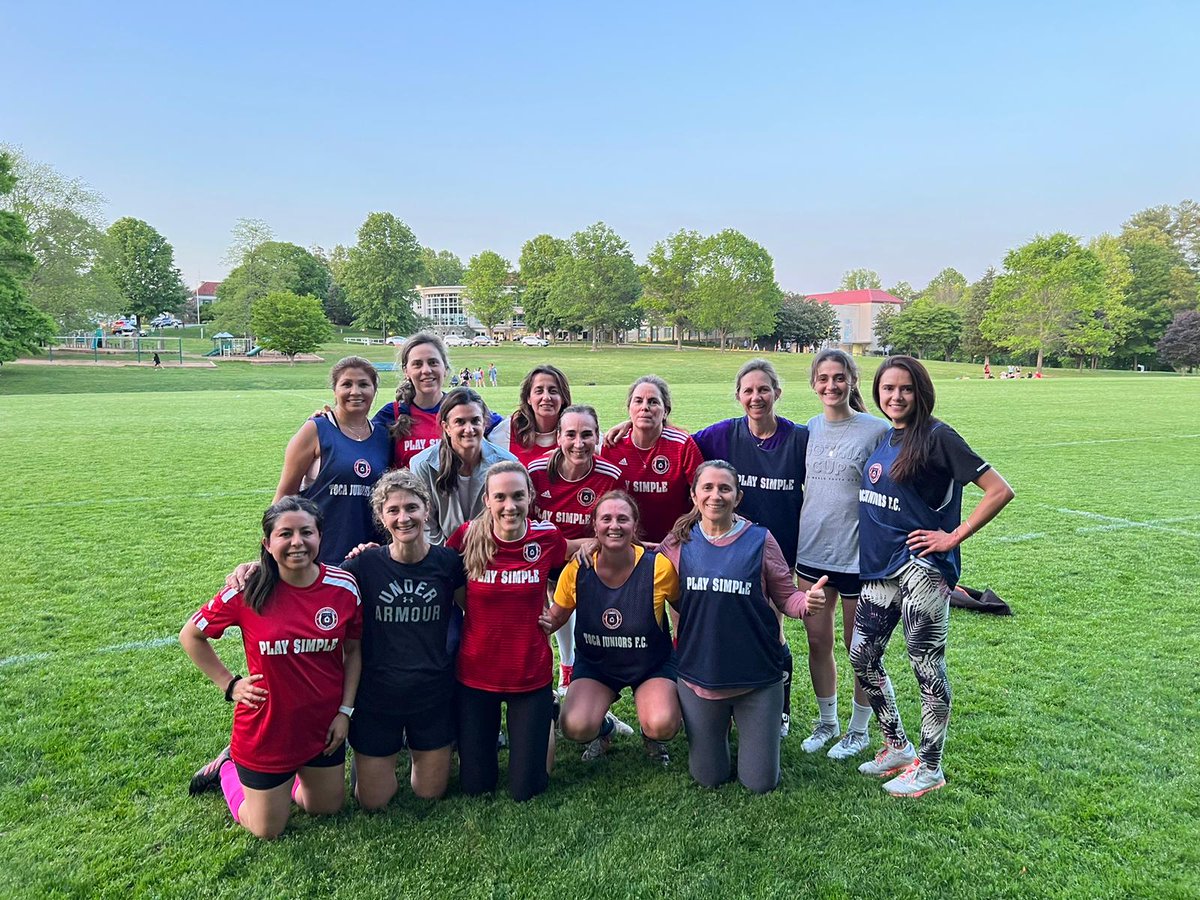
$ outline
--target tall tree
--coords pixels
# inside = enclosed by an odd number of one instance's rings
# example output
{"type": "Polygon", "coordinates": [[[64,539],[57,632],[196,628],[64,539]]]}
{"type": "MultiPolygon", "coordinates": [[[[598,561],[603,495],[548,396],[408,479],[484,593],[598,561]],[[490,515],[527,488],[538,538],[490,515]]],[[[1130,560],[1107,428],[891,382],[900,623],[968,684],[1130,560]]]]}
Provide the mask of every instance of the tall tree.
{"type": "Polygon", "coordinates": [[[455,254],[448,250],[436,251],[428,247],[422,247],[421,252],[423,265],[425,271],[421,283],[426,286],[462,285],[465,271],[462,261],[455,254]]]}
{"type": "Polygon", "coordinates": [[[1131,279],[1126,292],[1126,301],[1131,317],[1126,338],[1115,350],[1116,354],[1136,369],[1140,361],[1156,354],[1156,345],[1172,321],[1174,311],[1194,307],[1196,298],[1196,279],[1175,247],[1140,234],[1122,234],[1121,241],[1129,260],[1131,279]]]}
{"type": "Polygon", "coordinates": [[[1000,351],[1000,347],[982,334],[980,327],[989,307],[996,274],[994,268],[989,267],[982,277],[968,288],[966,301],[962,314],[962,330],[960,344],[962,351],[971,359],[982,358],[985,364],[990,364],[990,357],[1000,351]]]}
{"type": "Polygon", "coordinates": [[[1080,245],[1077,239],[1063,232],[1037,237],[1022,247],[1009,251],[1004,260],[1005,272],[995,280],[991,305],[981,324],[982,333],[989,339],[1016,352],[1037,352],[1037,371],[1042,370],[1045,354],[1059,350],[1064,346],[1069,328],[1078,317],[1090,314],[1097,306],[1103,287],[1103,273],[1095,256],[1080,245]]]}
{"type": "Polygon", "coordinates": [[[639,303],[643,311],[649,316],[672,326],[676,337],[676,349],[681,351],[683,330],[693,324],[692,317],[696,312],[697,286],[704,237],[697,232],[682,229],[653,245],[641,272],[643,295],[639,303]]]}
{"type": "Polygon", "coordinates": [[[1171,246],[1179,253],[1194,274],[1200,277],[1200,205],[1188,198],[1176,206],[1164,205],[1149,208],[1134,214],[1124,225],[1122,239],[1140,238],[1171,246]]]}
{"type": "Polygon", "coordinates": [[[701,246],[699,274],[696,291],[697,303],[693,318],[701,329],[717,331],[722,351],[726,348],[729,335],[736,331],[751,335],[769,334],[773,331],[783,293],[775,282],[772,257],[762,246],[733,229],[727,229],[704,240],[701,246]]]}
{"type": "Polygon", "coordinates": [[[231,232],[231,242],[222,260],[232,268],[236,268],[242,265],[247,255],[263,244],[274,240],[273,229],[265,220],[252,218],[239,218],[231,232]]]}
{"type": "Polygon", "coordinates": [[[558,262],[568,253],[567,242],[547,234],[542,234],[526,241],[522,247],[519,263],[519,279],[526,327],[540,332],[561,327],[564,322],[559,310],[549,299],[558,262]]]}
{"type": "Polygon", "coordinates": [[[396,333],[411,333],[417,324],[417,316],[413,308],[414,288],[425,274],[420,245],[409,227],[390,213],[377,213],[369,215],[358,231],[356,245],[350,249],[348,259],[342,271],[343,282],[358,325],[380,329],[386,338],[389,328],[396,333]]]}
{"type": "Polygon", "coordinates": [[[308,252],[324,267],[327,277],[327,289],[321,301],[326,316],[333,325],[343,326],[351,324],[353,315],[338,277],[339,272],[347,257],[347,249],[340,244],[328,251],[317,244],[308,248],[308,252]]]}
{"type": "Polygon", "coordinates": [[[515,307],[514,279],[510,271],[512,264],[497,253],[489,250],[472,257],[463,278],[464,294],[468,307],[474,316],[483,324],[490,334],[497,324],[511,316],[515,307]]]}
{"type": "Polygon", "coordinates": [[[835,311],[827,301],[817,301],[799,294],[788,292],[783,295],[776,322],[774,336],[780,339],[793,341],[804,347],[810,346],[818,347],[824,343],[837,341],[840,336],[840,325],[835,311]]]}
{"type": "MultiPolygon", "coordinates": [[[[33,350],[41,340],[49,338],[53,333],[53,324],[46,316],[31,305],[26,297],[25,282],[35,265],[35,258],[24,249],[29,237],[24,220],[16,213],[5,210],[0,212],[0,363],[15,358],[21,353],[33,350]]],[[[8,153],[0,153],[0,199],[10,194],[16,183],[8,153]]]]}
{"type": "Polygon", "coordinates": [[[285,354],[294,365],[296,355],[314,352],[331,334],[330,324],[324,313],[320,299],[311,295],[298,295],[284,290],[270,293],[253,301],[251,316],[251,326],[261,346],[285,354]]]}
{"type": "Polygon", "coordinates": [[[848,291],[868,289],[883,289],[879,276],[875,271],[864,268],[859,268],[844,272],[838,291],[848,291]]]}
{"type": "Polygon", "coordinates": [[[917,296],[917,292],[908,281],[899,281],[894,285],[887,289],[887,293],[907,303],[913,301],[917,296]]]}
{"type": "Polygon", "coordinates": [[[930,282],[922,292],[920,296],[936,304],[949,307],[958,310],[962,305],[968,283],[966,277],[952,267],[947,267],[939,272],[930,282]]]}
{"type": "Polygon", "coordinates": [[[962,328],[962,319],[958,312],[950,306],[938,303],[927,297],[921,297],[898,313],[892,323],[891,342],[898,350],[922,357],[939,356],[948,361],[959,344],[962,328]]]}
{"type": "Polygon", "coordinates": [[[1095,258],[1100,267],[1101,278],[1093,296],[1067,329],[1065,344],[1067,351],[1076,357],[1080,369],[1089,356],[1093,369],[1097,368],[1100,358],[1106,358],[1125,337],[1133,316],[1125,300],[1125,293],[1132,279],[1129,261],[1118,239],[1108,234],[1102,234],[1088,243],[1087,249],[1095,258]]]}
{"type": "Polygon", "coordinates": [[[146,222],[130,217],[123,217],[112,224],[107,233],[108,238],[100,263],[102,269],[112,281],[123,299],[126,310],[141,320],[166,310],[175,310],[182,306],[188,296],[179,271],[175,266],[173,249],[163,236],[146,222]]]}
{"type": "Polygon", "coordinates": [[[590,331],[593,351],[597,348],[600,331],[607,328],[617,329],[635,324],[638,316],[635,306],[642,290],[637,268],[627,243],[604,222],[597,222],[588,228],[573,234],[567,243],[567,251],[557,262],[549,296],[550,302],[561,307],[565,323],[580,326],[590,331]]]}
{"type": "Polygon", "coordinates": [[[248,333],[251,329],[250,318],[253,302],[273,292],[289,292],[299,295],[312,295],[323,301],[327,297],[331,278],[329,269],[314,255],[298,245],[284,242],[268,241],[256,246],[241,255],[242,262],[232,270],[218,289],[217,300],[212,309],[216,326],[233,332],[248,333]]]}
{"type": "Polygon", "coordinates": [[[887,304],[880,309],[873,321],[873,332],[875,343],[883,349],[888,350],[893,346],[893,334],[895,321],[900,312],[899,308],[892,304],[887,304]]]}
{"type": "Polygon", "coordinates": [[[1171,324],[1157,344],[1158,353],[1173,367],[1190,370],[1200,366],[1200,311],[1192,310],[1176,314],[1171,324]]]}

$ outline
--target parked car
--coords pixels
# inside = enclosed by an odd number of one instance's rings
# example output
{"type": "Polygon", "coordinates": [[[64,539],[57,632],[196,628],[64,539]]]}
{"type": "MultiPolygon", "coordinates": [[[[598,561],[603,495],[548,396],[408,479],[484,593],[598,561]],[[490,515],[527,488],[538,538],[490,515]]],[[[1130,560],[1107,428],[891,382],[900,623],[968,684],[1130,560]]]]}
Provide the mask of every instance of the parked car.
{"type": "Polygon", "coordinates": [[[405,336],[389,336],[385,342],[390,345],[397,346],[404,344],[409,338],[405,336]]]}
{"type": "Polygon", "coordinates": [[[449,335],[442,340],[447,347],[466,347],[471,346],[472,342],[466,338],[456,335],[449,335]]]}
{"type": "Polygon", "coordinates": [[[541,338],[536,335],[526,335],[521,339],[520,343],[525,346],[534,347],[544,347],[548,346],[549,342],[548,340],[541,338]]]}
{"type": "Polygon", "coordinates": [[[125,324],[114,328],[112,333],[117,336],[138,336],[138,330],[134,325],[125,324]]]}
{"type": "Polygon", "coordinates": [[[486,335],[476,335],[470,343],[472,346],[481,347],[493,347],[497,345],[495,340],[486,335]]]}

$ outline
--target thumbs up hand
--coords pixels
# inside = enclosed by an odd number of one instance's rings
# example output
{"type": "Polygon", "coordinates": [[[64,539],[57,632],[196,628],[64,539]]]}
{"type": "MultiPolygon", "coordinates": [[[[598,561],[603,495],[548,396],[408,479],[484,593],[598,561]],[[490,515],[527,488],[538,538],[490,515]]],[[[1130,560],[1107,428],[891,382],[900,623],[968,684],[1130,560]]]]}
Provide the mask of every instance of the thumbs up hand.
{"type": "Polygon", "coordinates": [[[828,575],[824,575],[806,592],[807,609],[810,614],[822,611],[826,606],[827,601],[824,588],[828,580],[828,575]]]}

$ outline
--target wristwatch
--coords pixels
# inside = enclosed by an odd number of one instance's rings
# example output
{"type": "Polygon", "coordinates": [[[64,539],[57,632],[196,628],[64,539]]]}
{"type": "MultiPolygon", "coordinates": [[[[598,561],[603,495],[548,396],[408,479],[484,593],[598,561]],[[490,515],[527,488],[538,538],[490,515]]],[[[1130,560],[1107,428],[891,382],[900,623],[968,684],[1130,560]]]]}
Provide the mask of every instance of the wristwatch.
{"type": "Polygon", "coordinates": [[[338,707],[338,712],[347,716],[347,718],[352,718],[354,711],[354,707],[342,705],[338,707]]]}

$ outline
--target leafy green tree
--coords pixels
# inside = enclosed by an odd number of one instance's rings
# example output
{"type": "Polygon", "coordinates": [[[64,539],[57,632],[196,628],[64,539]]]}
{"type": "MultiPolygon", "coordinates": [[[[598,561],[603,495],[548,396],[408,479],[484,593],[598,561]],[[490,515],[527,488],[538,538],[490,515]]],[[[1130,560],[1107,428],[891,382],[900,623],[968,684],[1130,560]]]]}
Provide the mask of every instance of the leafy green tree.
{"type": "Polygon", "coordinates": [[[1115,346],[1123,340],[1133,316],[1125,301],[1125,293],[1132,279],[1129,261],[1118,239],[1104,233],[1088,243],[1087,251],[1093,255],[1100,267],[1101,279],[1087,309],[1081,309],[1079,314],[1068,327],[1065,339],[1065,349],[1076,358],[1079,368],[1083,366],[1085,359],[1091,358],[1093,369],[1097,368],[1100,358],[1109,356],[1115,346]]]}
{"type": "Polygon", "coordinates": [[[996,274],[994,268],[989,267],[980,280],[969,287],[962,315],[962,330],[960,345],[962,352],[971,359],[982,358],[983,362],[990,365],[991,356],[1000,352],[1001,348],[983,335],[980,327],[989,307],[996,274]]]}
{"type": "Polygon", "coordinates": [[[887,293],[907,303],[912,302],[917,296],[917,292],[908,281],[899,281],[894,285],[887,289],[887,293]]]}
{"type": "Polygon", "coordinates": [[[936,304],[957,309],[961,308],[968,284],[967,279],[952,266],[944,269],[935,276],[921,293],[920,296],[936,304]]]}
{"type": "Polygon", "coordinates": [[[235,267],[221,284],[213,310],[214,318],[218,327],[237,333],[246,333],[251,330],[250,319],[253,302],[273,292],[290,292],[295,294],[315,296],[324,301],[328,294],[331,278],[330,270],[314,255],[298,245],[284,242],[266,241],[255,246],[241,255],[241,263],[235,267]]]}
{"type": "Polygon", "coordinates": [[[361,327],[379,328],[386,338],[389,331],[400,334],[411,333],[417,324],[417,316],[413,308],[416,286],[425,273],[420,246],[411,229],[392,213],[370,213],[358,231],[356,245],[350,249],[341,277],[351,307],[355,314],[355,323],[361,327]]]}
{"type": "Polygon", "coordinates": [[[274,240],[273,229],[265,220],[251,218],[239,218],[231,232],[231,242],[222,260],[233,269],[239,267],[245,262],[246,256],[261,245],[274,240]]]}
{"type": "Polygon", "coordinates": [[[1158,353],[1173,367],[1191,370],[1200,366],[1200,311],[1191,310],[1176,314],[1171,324],[1157,344],[1158,353]]]}
{"type": "Polygon", "coordinates": [[[816,347],[826,342],[836,342],[840,337],[840,326],[835,309],[826,301],[817,301],[796,293],[788,292],[783,295],[776,321],[774,336],[779,339],[793,341],[804,347],[811,346],[816,347]]]}
{"type": "Polygon", "coordinates": [[[515,304],[510,262],[495,252],[489,250],[472,257],[463,278],[464,296],[471,312],[483,324],[490,334],[497,324],[512,316],[515,304]]]}
{"type": "Polygon", "coordinates": [[[1009,251],[1004,260],[1005,272],[995,279],[990,307],[981,324],[981,330],[985,337],[1015,352],[1037,353],[1037,370],[1042,371],[1045,354],[1063,349],[1071,325],[1080,317],[1093,314],[1103,294],[1103,273],[1096,257],[1079,244],[1077,239],[1064,233],[1056,233],[1049,236],[1038,236],[1022,247],[1009,251]]]}
{"type": "Polygon", "coordinates": [[[700,265],[696,292],[697,302],[693,319],[700,328],[718,332],[720,349],[725,350],[729,335],[735,331],[752,335],[769,334],[774,330],[776,318],[782,299],[782,292],[775,281],[772,256],[761,246],[734,229],[727,229],[704,240],[700,249],[700,265]]]}
{"type": "Polygon", "coordinates": [[[112,224],[107,233],[108,240],[100,260],[101,268],[113,282],[122,298],[127,311],[142,320],[163,311],[179,309],[189,296],[174,262],[173,249],[163,236],[147,223],[133,217],[123,217],[112,224]]]}
{"type": "Polygon", "coordinates": [[[949,362],[961,339],[962,321],[960,314],[949,306],[938,303],[927,297],[921,297],[895,315],[892,323],[891,342],[898,350],[922,357],[940,356],[949,362]]]}
{"type": "MultiPolygon", "coordinates": [[[[24,249],[29,237],[24,220],[16,213],[5,210],[0,212],[0,364],[36,348],[37,344],[53,335],[53,322],[28,302],[25,289],[26,280],[35,267],[35,258],[24,249]]],[[[17,180],[12,173],[12,161],[7,153],[0,153],[0,198],[11,193],[17,180]]]]}
{"type": "Polygon", "coordinates": [[[698,276],[704,239],[698,232],[681,229],[653,246],[641,271],[643,295],[638,304],[649,317],[673,326],[676,338],[676,349],[681,351],[683,331],[693,324],[692,317],[696,312],[698,276]]]}
{"type": "Polygon", "coordinates": [[[840,291],[848,291],[868,289],[882,289],[882,285],[878,274],[872,270],[864,268],[845,271],[838,289],[840,291]]]}
{"type": "Polygon", "coordinates": [[[878,311],[873,322],[873,331],[875,343],[880,347],[888,351],[893,345],[893,335],[895,320],[901,310],[889,303],[878,311]]]}
{"type": "Polygon", "coordinates": [[[558,309],[549,299],[559,261],[568,254],[567,242],[547,234],[541,234],[525,242],[520,255],[518,276],[520,285],[524,320],[528,328],[542,332],[562,327],[564,321],[558,309]]]}
{"type": "Polygon", "coordinates": [[[1121,237],[1126,241],[1137,239],[1148,240],[1170,246],[1178,252],[1194,275],[1200,276],[1200,205],[1192,200],[1185,200],[1176,206],[1164,205],[1149,208],[1136,213],[1125,223],[1121,237]]]}
{"type": "Polygon", "coordinates": [[[255,300],[252,306],[251,325],[260,346],[285,354],[293,364],[297,355],[316,351],[331,335],[330,324],[324,313],[320,299],[311,295],[300,296],[286,291],[271,292],[255,300]]]}
{"type": "Polygon", "coordinates": [[[351,324],[353,315],[346,298],[346,294],[338,278],[338,272],[346,260],[348,252],[345,247],[339,244],[329,251],[318,245],[314,245],[307,250],[325,269],[327,280],[327,290],[322,298],[322,305],[327,318],[335,325],[343,326],[351,324]]]}
{"type": "Polygon", "coordinates": [[[567,244],[567,252],[557,260],[548,300],[560,307],[564,325],[581,327],[590,331],[593,351],[597,348],[600,330],[619,329],[637,323],[638,315],[635,305],[640,296],[641,288],[638,270],[627,243],[603,222],[597,222],[588,228],[573,234],[567,244]]]}
{"type": "Polygon", "coordinates": [[[428,286],[462,285],[464,281],[465,270],[462,262],[455,254],[448,250],[436,251],[428,247],[422,247],[421,252],[425,272],[421,284],[428,286]]]}
{"type": "Polygon", "coordinates": [[[1172,245],[1138,234],[1125,234],[1121,240],[1129,261],[1131,278],[1126,291],[1126,302],[1131,316],[1126,338],[1115,350],[1115,354],[1136,369],[1140,360],[1156,355],[1156,345],[1170,324],[1175,310],[1182,310],[1195,305],[1195,279],[1179,252],[1172,245]]]}

